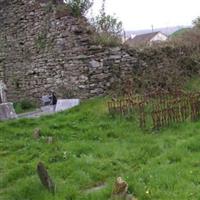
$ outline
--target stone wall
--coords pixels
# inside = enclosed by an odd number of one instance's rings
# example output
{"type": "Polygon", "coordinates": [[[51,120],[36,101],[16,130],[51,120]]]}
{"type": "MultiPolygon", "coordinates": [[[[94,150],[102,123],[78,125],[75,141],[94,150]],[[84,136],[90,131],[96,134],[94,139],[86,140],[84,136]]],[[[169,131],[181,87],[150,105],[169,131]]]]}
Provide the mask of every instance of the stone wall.
{"type": "Polygon", "coordinates": [[[105,48],[92,44],[91,40],[93,31],[85,18],[74,18],[67,10],[53,4],[46,0],[9,0],[0,0],[0,79],[4,80],[8,88],[8,99],[11,101],[16,101],[20,99],[29,99],[38,100],[44,95],[51,91],[55,91],[59,97],[70,96],[82,98],[87,98],[99,95],[104,95],[115,83],[120,81],[130,75],[134,69],[138,64],[138,60],[128,54],[120,48],[105,48]]]}
{"type": "Polygon", "coordinates": [[[83,99],[101,95],[106,95],[110,90],[124,87],[126,81],[131,78],[135,92],[150,90],[154,88],[161,87],[166,89],[183,85],[187,78],[200,73],[199,46],[194,45],[193,49],[181,46],[165,46],[135,50],[119,47],[111,48],[95,45],[93,41],[94,31],[87,21],[84,17],[79,18],[73,17],[69,10],[62,4],[62,0],[0,0],[0,79],[5,82],[8,88],[8,101],[18,101],[21,99],[31,99],[40,102],[41,96],[53,91],[60,97],[75,97],[83,99]]]}

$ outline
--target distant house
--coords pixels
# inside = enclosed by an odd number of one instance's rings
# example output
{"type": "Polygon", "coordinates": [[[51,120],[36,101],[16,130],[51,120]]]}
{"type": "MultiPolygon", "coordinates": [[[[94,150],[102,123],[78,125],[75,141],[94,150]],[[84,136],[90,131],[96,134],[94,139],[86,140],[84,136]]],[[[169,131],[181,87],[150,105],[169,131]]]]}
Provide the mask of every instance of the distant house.
{"type": "Polygon", "coordinates": [[[169,37],[164,34],[160,32],[153,32],[151,33],[144,34],[133,36],[135,37],[132,37],[127,40],[126,40],[125,44],[126,44],[131,47],[146,46],[150,46],[154,43],[165,41],[168,39],[168,38],[169,37]]]}

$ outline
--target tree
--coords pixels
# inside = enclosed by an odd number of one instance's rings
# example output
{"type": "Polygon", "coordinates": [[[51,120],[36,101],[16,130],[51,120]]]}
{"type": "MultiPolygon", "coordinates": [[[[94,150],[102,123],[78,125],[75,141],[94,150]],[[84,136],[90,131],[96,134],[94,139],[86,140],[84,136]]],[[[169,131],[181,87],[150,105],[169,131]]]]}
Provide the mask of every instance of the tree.
{"type": "Polygon", "coordinates": [[[95,40],[99,43],[110,46],[118,45],[121,43],[122,27],[122,22],[120,21],[113,15],[106,14],[105,9],[105,4],[106,0],[103,0],[102,5],[100,12],[100,14],[96,16],[96,17],[92,19],[92,23],[96,30],[99,35],[98,36],[95,40]]]}
{"type": "Polygon", "coordinates": [[[94,25],[97,31],[100,32],[108,33],[114,36],[121,36],[122,30],[122,22],[120,21],[114,16],[106,14],[105,9],[105,1],[107,0],[103,0],[101,10],[99,15],[95,17],[94,21],[94,25]]]}

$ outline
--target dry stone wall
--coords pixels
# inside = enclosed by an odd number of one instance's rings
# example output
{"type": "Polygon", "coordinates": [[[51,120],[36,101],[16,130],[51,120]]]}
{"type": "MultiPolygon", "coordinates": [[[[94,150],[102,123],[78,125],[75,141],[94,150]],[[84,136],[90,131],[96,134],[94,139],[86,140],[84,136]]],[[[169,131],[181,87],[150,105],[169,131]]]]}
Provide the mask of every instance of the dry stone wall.
{"type": "Polygon", "coordinates": [[[93,32],[92,28],[88,24],[86,18],[74,18],[71,14],[46,0],[0,0],[0,79],[3,79],[8,88],[8,99],[11,101],[17,101],[20,99],[30,99],[38,101],[44,95],[51,91],[55,91],[59,97],[71,96],[81,98],[88,98],[100,95],[104,95],[110,90],[112,86],[131,75],[138,64],[138,59],[128,54],[121,48],[105,48],[92,44],[91,39],[93,32]]]}
{"type": "Polygon", "coordinates": [[[121,48],[123,47],[108,48],[96,45],[93,42],[94,31],[84,17],[80,18],[73,17],[69,10],[62,5],[62,0],[0,0],[0,79],[6,83],[8,90],[8,101],[18,101],[21,99],[28,99],[40,102],[41,96],[53,91],[60,97],[74,97],[83,99],[101,95],[106,95],[110,90],[123,88],[127,79],[132,79],[135,92],[150,90],[154,88],[160,87],[168,89],[174,87],[181,87],[188,77],[200,73],[199,61],[197,58],[199,54],[199,48],[191,50],[190,48],[184,47],[163,46],[154,48],[140,50],[121,48]]]}

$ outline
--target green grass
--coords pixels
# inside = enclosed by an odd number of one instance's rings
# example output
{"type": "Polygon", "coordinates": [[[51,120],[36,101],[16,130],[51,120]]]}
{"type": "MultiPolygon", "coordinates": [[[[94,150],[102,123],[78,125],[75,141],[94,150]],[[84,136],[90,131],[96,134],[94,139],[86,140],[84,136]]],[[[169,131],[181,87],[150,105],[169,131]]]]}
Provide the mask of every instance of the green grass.
{"type": "Polygon", "coordinates": [[[28,112],[30,112],[36,110],[36,104],[28,100],[21,100],[23,101],[16,102],[12,105],[14,105],[14,108],[17,114],[28,112]]]}
{"type": "Polygon", "coordinates": [[[186,84],[185,89],[188,91],[200,91],[200,77],[199,76],[195,76],[189,80],[186,84]]]}
{"type": "Polygon", "coordinates": [[[0,200],[109,200],[112,189],[113,183],[117,176],[121,176],[129,183],[129,192],[133,193],[139,200],[196,200],[200,199],[200,122],[190,123],[190,122],[174,125],[172,127],[163,129],[159,132],[144,132],[138,128],[136,119],[125,119],[118,117],[113,118],[108,115],[106,104],[104,99],[97,99],[88,101],[69,111],[57,114],[53,116],[42,117],[37,119],[23,119],[0,123],[0,200]],[[56,194],[53,196],[47,192],[40,182],[36,172],[36,166],[39,161],[44,162],[48,169],[49,173],[56,184],[56,194]],[[103,182],[107,183],[107,188],[90,194],[83,191],[103,182]],[[42,137],[38,140],[34,140],[32,137],[33,130],[38,127],[42,130],[42,137]],[[53,144],[46,144],[46,136],[53,136],[55,141],[53,144]]]}

